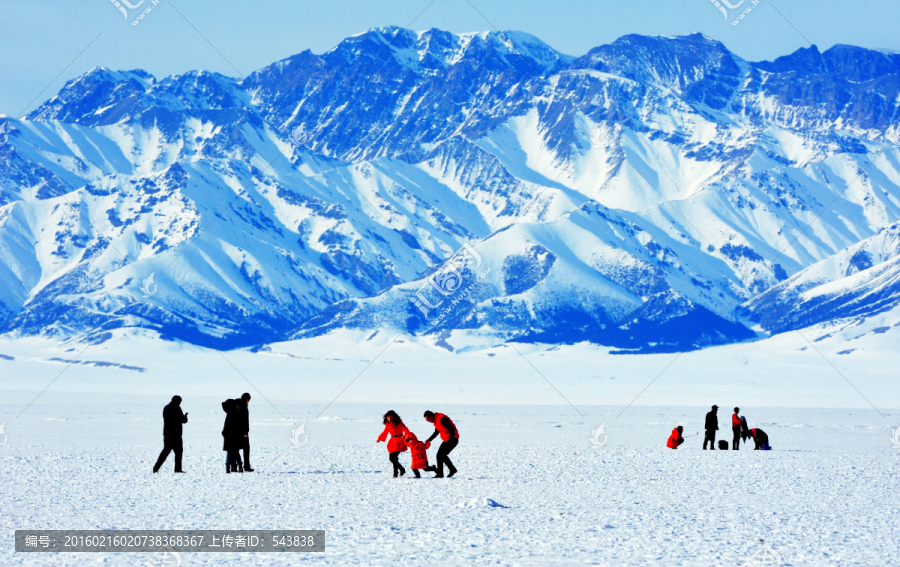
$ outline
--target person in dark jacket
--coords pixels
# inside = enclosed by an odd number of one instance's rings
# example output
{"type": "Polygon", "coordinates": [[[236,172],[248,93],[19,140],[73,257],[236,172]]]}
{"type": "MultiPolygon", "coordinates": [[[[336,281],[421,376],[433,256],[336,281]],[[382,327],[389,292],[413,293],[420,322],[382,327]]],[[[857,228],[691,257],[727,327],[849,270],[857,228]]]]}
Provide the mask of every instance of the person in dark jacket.
{"type": "Polygon", "coordinates": [[[741,436],[741,417],[739,414],[741,408],[735,407],[734,412],[732,416],[732,425],[733,435],[732,450],[739,450],[740,446],[741,436]]]}
{"type": "Polygon", "coordinates": [[[237,425],[240,436],[240,448],[243,449],[243,470],[246,472],[254,472],[250,465],[249,423],[249,417],[248,406],[251,399],[251,394],[244,392],[237,402],[238,423],[237,425]]]}
{"type": "Polygon", "coordinates": [[[170,403],[164,407],[163,411],[164,427],[163,431],[164,441],[164,447],[158,458],[153,468],[153,473],[157,473],[167,458],[170,452],[174,451],[175,455],[174,473],[183,473],[182,466],[183,445],[182,438],[182,428],[183,424],[188,422],[188,413],[182,413],[180,406],[182,399],[179,395],[172,396],[170,403]]]}
{"type": "Polygon", "coordinates": [[[703,445],[703,450],[707,450],[707,443],[709,442],[710,446],[710,450],[715,450],[715,436],[718,429],[717,413],[718,405],[713,405],[710,412],[706,413],[705,428],[705,435],[703,445]]]}
{"type": "Polygon", "coordinates": [[[227,414],[222,432],[223,438],[223,449],[226,453],[226,473],[237,472],[243,472],[239,451],[243,444],[243,436],[238,425],[240,418],[238,412],[238,400],[228,399],[222,403],[222,409],[227,414]]]}
{"type": "Polygon", "coordinates": [[[762,429],[754,428],[749,430],[750,437],[754,440],[755,444],[755,450],[759,450],[761,449],[768,448],[769,440],[767,435],[762,429]]]}
{"type": "Polygon", "coordinates": [[[425,420],[435,426],[435,432],[426,440],[426,448],[430,447],[430,442],[440,434],[442,441],[437,453],[436,460],[437,473],[434,478],[444,478],[443,468],[446,463],[449,473],[448,478],[454,476],[458,471],[449,458],[449,453],[458,445],[459,437],[458,430],[450,418],[440,412],[436,414],[430,411],[425,411],[424,416],[425,420]]]}

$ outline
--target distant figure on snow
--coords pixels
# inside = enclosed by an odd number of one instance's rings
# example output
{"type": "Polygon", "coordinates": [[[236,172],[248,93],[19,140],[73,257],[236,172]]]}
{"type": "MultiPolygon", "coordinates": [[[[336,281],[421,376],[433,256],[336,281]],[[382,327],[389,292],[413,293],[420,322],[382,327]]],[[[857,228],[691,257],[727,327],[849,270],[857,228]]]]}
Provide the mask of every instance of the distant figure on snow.
{"type": "Polygon", "coordinates": [[[412,458],[411,468],[416,478],[421,478],[419,470],[431,472],[436,472],[435,466],[429,466],[426,449],[430,448],[430,442],[426,443],[418,440],[414,433],[408,432],[404,438],[404,441],[410,450],[412,458]]]}
{"type": "Polygon", "coordinates": [[[754,439],[755,443],[755,450],[770,450],[769,444],[769,440],[767,435],[762,429],[754,428],[749,430],[749,436],[754,439]]]}
{"type": "Polygon", "coordinates": [[[739,414],[741,408],[735,407],[734,412],[732,416],[732,427],[733,433],[732,450],[739,450],[740,446],[741,434],[741,417],[739,414]]]}
{"type": "Polygon", "coordinates": [[[667,442],[666,447],[673,449],[677,449],[683,442],[684,444],[684,439],[682,435],[683,431],[683,426],[677,426],[672,432],[667,442]]]}
{"type": "Polygon", "coordinates": [[[459,437],[458,431],[453,422],[445,415],[441,413],[436,414],[430,411],[425,411],[424,416],[425,420],[435,426],[435,432],[426,440],[426,445],[430,445],[430,442],[440,434],[442,442],[438,450],[436,459],[437,475],[433,478],[444,478],[443,469],[445,463],[447,465],[449,473],[447,477],[451,477],[455,475],[457,470],[449,458],[449,453],[458,445],[459,437]]]}
{"type": "Polygon", "coordinates": [[[243,467],[241,461],[239,452],[243,444],[243,436],[238,425],[240,419],[237,405],[239,400],[231,399],[222,402],[222,409],[227,414],[222,432],[223,438],[223,451],[226,451],[226,473],[237,472],[243,472],[243,467]]]}
{"type": "Polygon", "coordinates": [[[404,437],[409,431],[398,414],[394,410],[390,410],[384,414],[383,419],[384,429],[377,439],[376,443],[382,442],[391,437],[387,443],[387,449],[389,453],[389,459],[393,466],[393,477],[403,476],[406,472],[405,468],[398,462],[399,454],[406,451],[407,447],[404,441],[404,437]]]}
{"type": "Polygon", "coordinates": [[[163,431],[164,441],[164,447],[158,458],[156,463],[153,468],[153,473],[157,473],[168,456],[170,452],[174,451],[175,455],[174,473],[183,473],[182,466],[183,445],[182,438],[182,425],[188,422],[188,413],[182,413],[180,406],[182,399],[179,395],[172,396],[170,403],[164,407],[163,411],[164,427],[163,431]]]}
{"type": "Polygon", "coordinates": [[[705,436],[703,444],[703,450],[707,450],[707,443],[710,443],[710,450],[715,450],[715,441],[716,431],[720,428],[718,427],[717,414],[718,406],[713,404],[711,411],[706,414],[705,425],[705,436]]]}

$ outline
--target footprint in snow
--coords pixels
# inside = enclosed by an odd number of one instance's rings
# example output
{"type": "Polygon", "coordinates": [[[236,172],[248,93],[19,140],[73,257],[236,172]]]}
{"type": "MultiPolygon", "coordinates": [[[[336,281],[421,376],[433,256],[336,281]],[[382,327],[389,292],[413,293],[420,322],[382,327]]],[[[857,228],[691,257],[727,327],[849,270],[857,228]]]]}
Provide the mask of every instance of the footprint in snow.
{"type": "Polygon", "coordinates": [[[504,508],[510,508],[501,504],[492,499],[488,498],[474,498],[472,499],[468,499],[459,504],[458,506],[463,507],[481,507],[504,508]]]}

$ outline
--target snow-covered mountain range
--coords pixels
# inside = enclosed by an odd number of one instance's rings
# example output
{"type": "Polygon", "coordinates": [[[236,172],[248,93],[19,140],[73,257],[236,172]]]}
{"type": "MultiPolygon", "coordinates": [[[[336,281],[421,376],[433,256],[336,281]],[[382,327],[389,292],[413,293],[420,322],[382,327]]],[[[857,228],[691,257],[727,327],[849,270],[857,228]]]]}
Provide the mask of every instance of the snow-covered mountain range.
{"type": "Polygon", "coordinates": [[[5,118],[0,161],[0,333],[105,339],[114,328],[150,328],[166,338],[228,348],[324,334],[338,328],[394,329],[441,343],[460,328],[487,341],[594,342],[633,352],[676,350],[744,340],[834,319],[858,318],[896,306],[900,207],[900,56],[840,44],[822,53],[812,46],[769,62],[747,62],[706,36],[664,37],[627,36],[575,58],[521,32],[456,34],[382,27],[347,39],[326,54],[300,53],[239,79],[201,71],[157,80],[146,72],[95,69],[73,80],[25,118],[5,118]]]}

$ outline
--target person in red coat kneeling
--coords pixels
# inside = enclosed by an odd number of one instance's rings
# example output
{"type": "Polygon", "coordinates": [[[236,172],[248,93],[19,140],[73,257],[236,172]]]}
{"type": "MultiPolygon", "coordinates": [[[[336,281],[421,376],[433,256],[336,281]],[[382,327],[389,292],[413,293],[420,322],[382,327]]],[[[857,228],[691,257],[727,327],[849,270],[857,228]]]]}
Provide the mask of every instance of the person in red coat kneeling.
{"type": "Polygon", "coordinates": [[[389,410],[383,417],[384,429],[377,439],[377,443],[384,441],[390,436],[387,446],[390,461],[393,465],[393,477],[403,476],[406,471],[403,466],[399,463],[398,458],[399,454],[406,451],[407,447],[403,439],[404,435],[409,432],[399,415],[395,411],[389,410]]]}
{"type": "Polygon", "coordinates": [[[430,447],[430,443],[426,443],[418,440],[414,433],[409,432],[404,436],[404,441],[410,450],[412,458],[411,468],[416,478],[421,478],[419,470],[431,472],[436,472],[435,466],[429,466],[426,449],[430,447]]]}
{"type": "Polygon", "coordinates": [[[444,478],[443,469],[445,463],[449,471],[448,478],[454,476],[457,470],[449,458],[449,453],[457,446],[459,439],[458,431],[453,422],[445,415],[441,413],[436,414],[430,411],[425,411],[424,416],[425,420],[435,426],[435,432],[428,438],[427,443],[429,443],[440,434],[442,441],[437,454],[437,475],[433,478],[444,478]]]}
{"type": "Polygon", "coordinates": [[[749,430],[750,437],[754,440],[755,444],[755,450],[770,450],[769,443],[769,439],[766,433],[762,430],[758,428],[754,428],[749,430]]]}
{"type": "Polygon", "coordinates": [[[666,447],[673,449],[677,449],[684,441],[682,434],[683,430],[683,426],[677,426],[672,432],[667,442],[666,447]]]}

